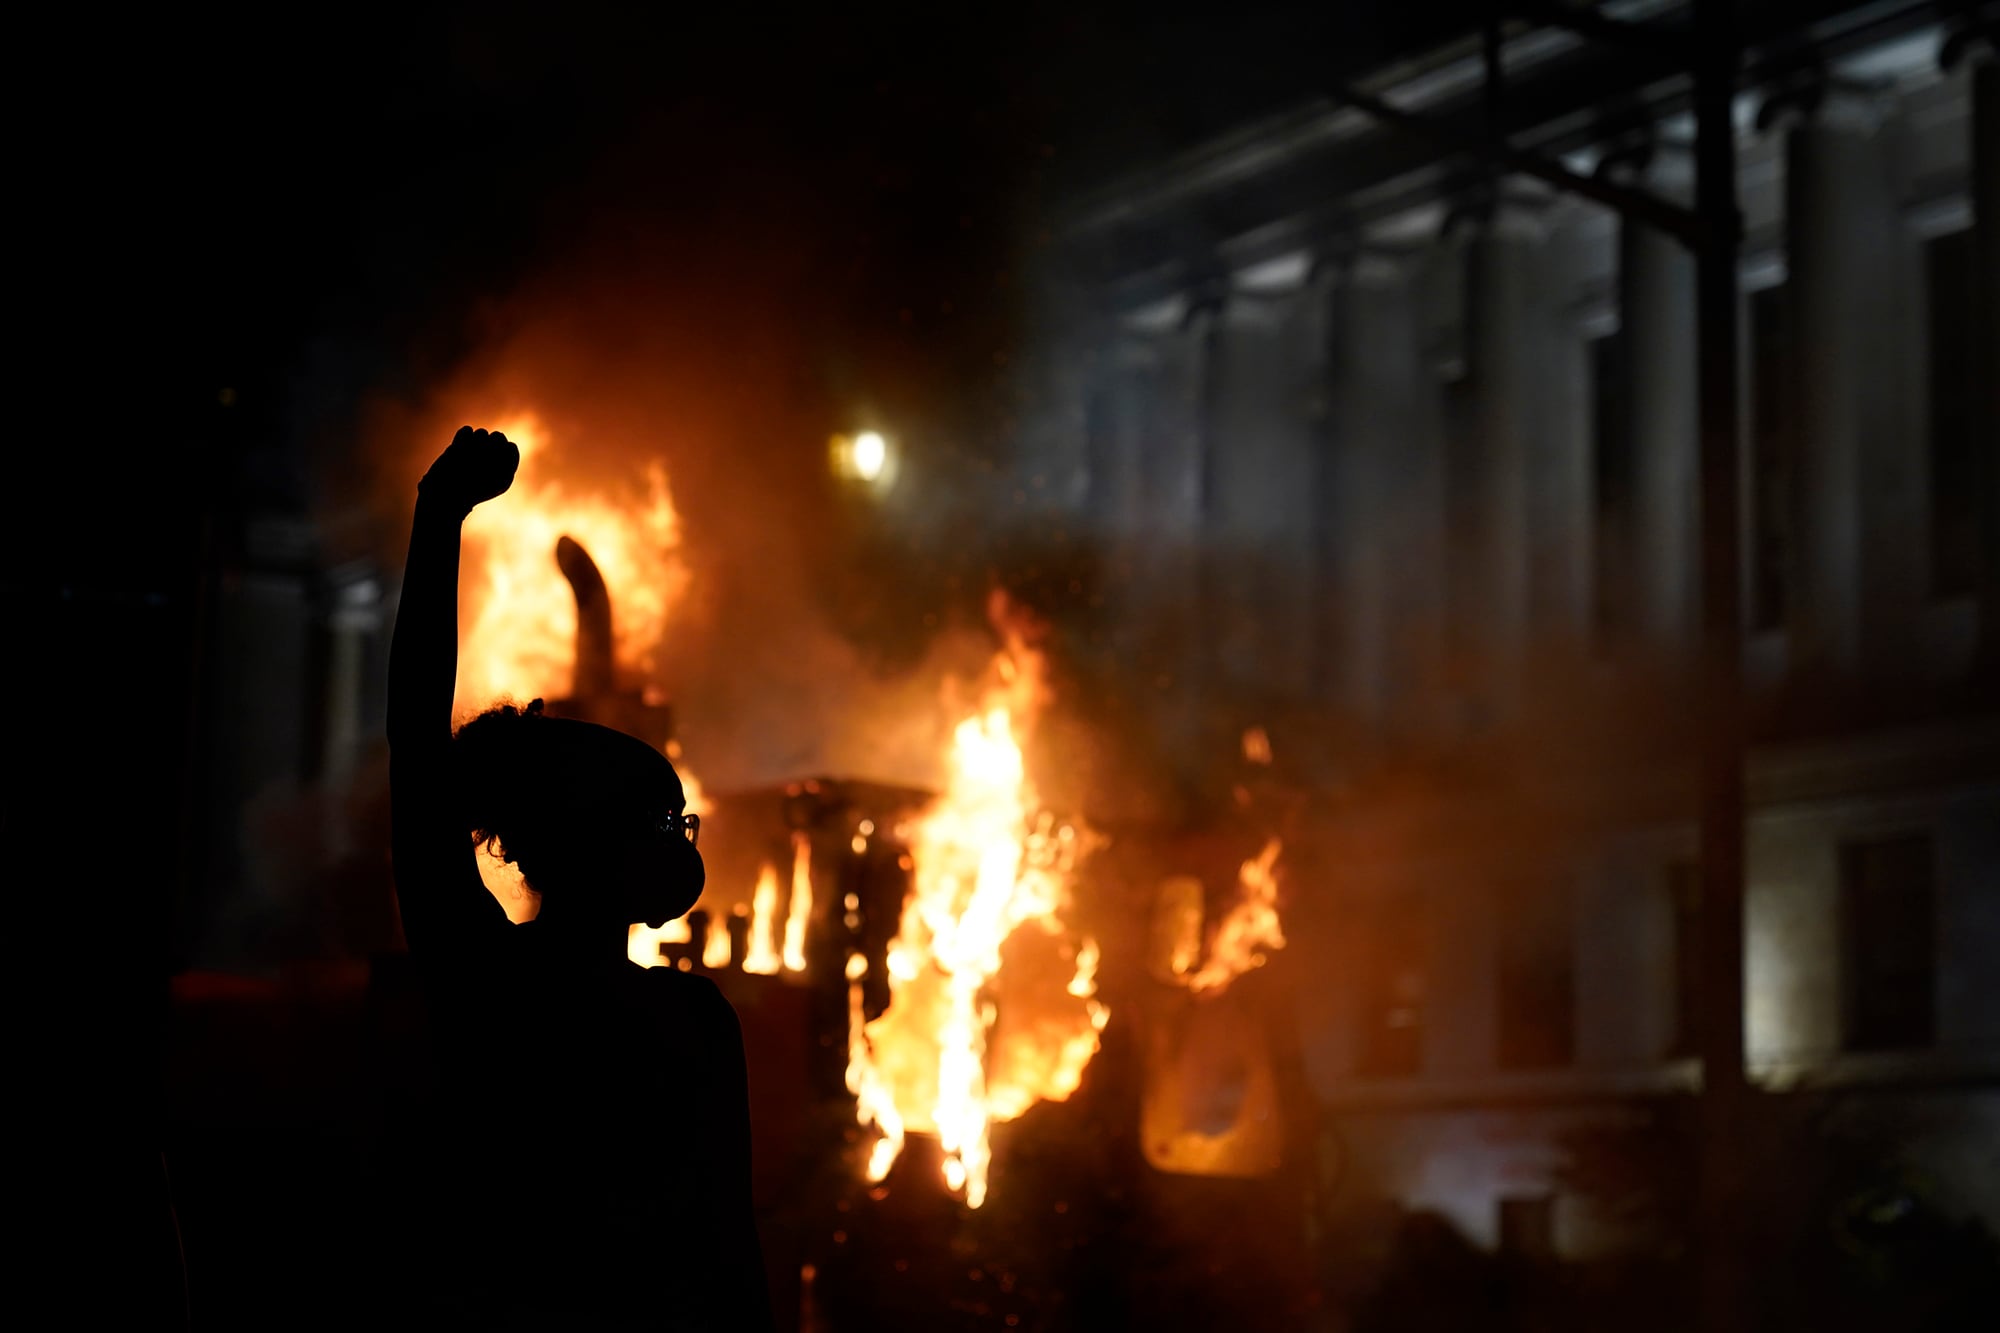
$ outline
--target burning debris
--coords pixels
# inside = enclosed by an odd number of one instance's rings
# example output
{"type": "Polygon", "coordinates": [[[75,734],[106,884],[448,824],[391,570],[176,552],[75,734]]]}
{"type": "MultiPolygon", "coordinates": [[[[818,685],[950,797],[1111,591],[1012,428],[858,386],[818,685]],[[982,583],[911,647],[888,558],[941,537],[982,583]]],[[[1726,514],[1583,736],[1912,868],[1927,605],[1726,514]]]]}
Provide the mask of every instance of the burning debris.
{"type": "Polygon", "coordinates": [[[504,422],[503,429],[522,451],[519,472],[510,493],[473,511],[465,522],[466,588],[455,710],[461,721],[502,698],[568,695],[577,701],[602,699],[618,690],[617,667],[622,664],[640,679],[651,679],[664,626],[687,588],[688,575],[680,556],[680,522],[661,463],[649,463],[630,499],[567,489],[554,475],[548,436],[533,417],[504,422]],[[612,622],[606,588],[616,588],[618,618],[612,622]]]}
{"type": "MultiPolygon", "coordinates": [[[[1206,889],[1201,879],[1182,874],[1161,884],[1156,901],[1149,971],[1166,988],[1142,1025],[1147,1074],[1140,1112],[1141,1139],[1150,1166],[1171,1174],[1244,1180],[1270,1177],[1282,1167],[1287,1132],[1283,1088],[1271,1027],[1272,992],[1254,987],[1232,988],[1238,978],[1265,965],[1286,943],[1278,907],[1283,840],[1273,834],[1256,855],[1239,863],[1233,896],[1212,927],[1206,889]]],[[[1242,758],[1250,765],[1268,769],[1274,761],[1268,732],[1258,726],[1243,733],[1242,758]]],[[[1248,788],[1237,787],[1239,808],[1254,804],[1248,788]]]]}
{"type": "Polygon", "coordinates": [[[1210,936],[1204,964],[1190,971],[1193,950],[1177,944],[1177,979],[1191,991],[1218,993],[1245,972],[1265,964],[1267,953],[1286,946],[1277,905],[1278,882],[1277,867],[1283,840],[1273,836],[1257,857],[1243,862],[1239,870],[1237,899],[1210,936]]]}
{"type": "Polygon", "coordinates": [[[1074,932],[1067,919],[1073,874],[1090,841],[1085,832],[1042,809],[1024,764],[1022,744],[1043,703],[1043,658],[997,596],[993,616],[1006,641],[993,661],[979,709],[960,720],[953,734],[945,792],[908,830],[915,879],[886,959],[891,1002],[878,1018],[865,1022],[860,994],[867,963],[858,953],[850,961],[850,1090],[856,1095],[860,1120],[880,1131],[864,1170],[871,1181],[884,1179],[910,1133],[935,1134],[943,1150],[945,1183],[975,1209],[986,1199],[991,1125],[1016,1118],[1039,1100],[1064,1100],[1077,1088],[1109,1014],[1095,997],[1096,944],[1074,932]]]}
{"type": "MultiPolygon", "coordinates": [[[[888,1006],[870,1019],[863,998],[867,954],[849,955],[849,1055],[846,1077],[861,1122],[879,1131],[864,1169],[869,1181],[883,1180],[912,1132],[939,1139],[946,1185],[976,1209],[987,1197],[991,1127],[1077,1090],[1109,1015],[1096,996],[1097,944],[1070,922],[1073,879],[1092,837],[1042,807],[1021,750],[1044,704],[1044,661],[1025,620],[997,594],[990,610],[1005,642],[990,664],[978,706],[958,721],[948,745],[944,793],[895,832],[911,882],[885,957],[888,1006]]],[[[569,694],[551,706],[639,733],[678,759],[669,713],[654,691],[620,690],[621,678],[654,675],[653,649],[687,579],[678,555],[679,529],[662,468],[650,466],[642,489],[626,503],[567,490],[550,474],[547,440],[531,420],[510,425],[524,461],[514,491],[467,523],[469,607],[463,637],[457,711],[467,717],[498,697],[569,694]]],[[[774,975],[807,973],[814,918],[813,843],[795,828],[788,877],[773,858],[762,863],[747,904],[718,901],[715,884],[689,916],[658,927],[632,925],[627,948],[634,963],[774,975]]],[[[1224,984],[1235,951],[1282,945],[1269,893],[1246,891],[1247,924],[1222,929],[1196,988],[1224,984]]],[[[516,921],[531,918],[537,903],[511,863],[490,852],[481,858],[482,877],[516,921]]],[[[853,834],[858,857],[877,833],[871,820],[853,834]]],[[[702,801],[698,785],[683,771],[693,808],[702,801]]],[[[850,900],[844,920],[852,937],[859,919],[850,900]]]]}
{"type": "MultiPolygon", "coordinates": [[[[1284,841],[1274,834],[1258,855],[1240,864],[1234,901],[1212,930],[1204,931],[1208,913],[1202,881],[1181,875],[1162,884],[1155,916],[1152,966],[1156,977],[1199,994],[1218,995],[1243,973],[1264,965],[1269,954],[1285,947],[1286,942],[1278,909],[1279,867],[1284,841]]],[[[1246,763],[1267,768],[1273,764],[1272,743],[1264,727],[1252,727],[1242,735],[1242,756],[1246,763]]],[[[1252,800],[1246,788],[1237,787],[1239,805],[1248,806],[1252,800]]]]}

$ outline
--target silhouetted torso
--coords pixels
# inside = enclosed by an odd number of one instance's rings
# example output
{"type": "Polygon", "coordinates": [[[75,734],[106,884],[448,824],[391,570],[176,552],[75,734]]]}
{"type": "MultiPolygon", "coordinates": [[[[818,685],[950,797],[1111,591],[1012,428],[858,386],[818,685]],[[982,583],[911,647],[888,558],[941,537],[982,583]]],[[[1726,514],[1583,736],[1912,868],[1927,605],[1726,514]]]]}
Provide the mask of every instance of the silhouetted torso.
{"type": "Polygon", "coordinates": [[[700,892],[699,856],[672,831],[685,795],[664,756],[616,733],[518,732],[509,747],[454,768],[453,700],[460,523],[473,506],[508,489],[519,453],[502,435],[462,429],[421,485],[391,655],[388,690],[393,857],[403,926],[428,999],[443,1095],[422,1151],[428,1188],[404,1227],[414,1277],[428,1289],[428,1325],[490,1328],[768,1330],[772,1321],[750,1196],[749,1113],[741,1032],[733,1010],[711,982],[666,969],[640,970],[623,957],[625,894],[658,883],[679,912],[700,892]],[[569,929],[547,920],[515,927],[480,881],[469,818],[491,833],[502,830],[466,808],[473,787],[506,809],[508,835],[540,820],[536,832],[568,849],[569,929]],[[580,758],[525,739],[543,735],[587,745],[580,758]],[[651,838],[639,863],[607,854],[651,838]],[[658,763],[636,774],[627,761],[635,754],[658,763]]]}
{"type": "Polygon", "coordinates": [[[398,786],[396,868],[413,953],[424,975],[444,1091],[431,1139],[433,1258],[426,1262],[437,1298],[468,1311],[502,1310],[629,1320],[636,1326],[736,1329],[769,1326],[749,1194],[748,1111],[740,1028],[728,1001],[706,978],[565,954],[538,924],[510,925],[478,879],[469,838],[436,815],[421,786],[406,799],[398,786]]]}
{"type": "Polygon", "coordinates": [[[739,1098],[744,1076],[736,1017],[711,981],[666,970],[580,968],[539,948],[532,923],[485,959],[459,961],[438,991],[438,1043],[447,1078],[446,1123],[465,1130],[440,1146],[449,1159],[443,1184],[469,1228],[457,1260],[469,1281],[509,1304],[660,1319],[669,1313],[698,1327],[756,1327],[739,1310],[746,1257],[748,1124],[739,1098]]]}

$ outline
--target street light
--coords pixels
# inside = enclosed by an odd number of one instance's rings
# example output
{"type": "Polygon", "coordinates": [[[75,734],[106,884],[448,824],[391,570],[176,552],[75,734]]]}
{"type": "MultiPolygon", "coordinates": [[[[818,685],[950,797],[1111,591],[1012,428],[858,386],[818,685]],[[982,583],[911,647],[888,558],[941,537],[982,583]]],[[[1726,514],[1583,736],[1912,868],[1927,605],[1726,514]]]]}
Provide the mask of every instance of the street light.
{"type": "Polygon", "coordinates": [[[860,482],[878,490],[886,488],[894,478],[896,460],[887,438],[877,430],[865,430],[852,435],[835,435],[830,442],[830,459],[835,474],[847,479],[860,482]]]}
{"type": "Polygon", "coordinates": [[[882,476],[887,460],[887,443],[878,432],[866,431],[856,437],[853,447],[853,461],[856,474],[863,480],[873,482],[882,476]]]}

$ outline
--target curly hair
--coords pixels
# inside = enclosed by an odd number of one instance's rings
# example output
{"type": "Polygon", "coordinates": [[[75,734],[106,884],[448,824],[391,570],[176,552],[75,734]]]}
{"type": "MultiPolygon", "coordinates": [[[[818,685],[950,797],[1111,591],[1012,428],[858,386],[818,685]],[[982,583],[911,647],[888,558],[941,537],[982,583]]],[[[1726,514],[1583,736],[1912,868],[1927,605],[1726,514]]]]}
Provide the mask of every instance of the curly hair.
{"type": "Polygon", "coordinates": [[[519,865],[533,889],[547,891],[527,866],[532,862],[546,876],[561,877],[590,858],[597,848],[620,839],[626,831],[655,828],[657,807],[674,802],[680,782],[666,756],[642,740],[601,725],[548,714],[541,698],[525,705],[500,704],[463,723],[454,734],[451,750],[453,798],[464,828],[483,848],[519,865]]]}
{"type": "Polygon", "coordinates": [[[533,835],[529,831],[543,821],[547,813],[537,775],[546,765],[544,726],[548,723],[544,700],[536,698],[524,707],[502,703],[463,723],[453,735],[452,772],[460,818],[481,847],[512,861],[510,845],[533,835]]]}

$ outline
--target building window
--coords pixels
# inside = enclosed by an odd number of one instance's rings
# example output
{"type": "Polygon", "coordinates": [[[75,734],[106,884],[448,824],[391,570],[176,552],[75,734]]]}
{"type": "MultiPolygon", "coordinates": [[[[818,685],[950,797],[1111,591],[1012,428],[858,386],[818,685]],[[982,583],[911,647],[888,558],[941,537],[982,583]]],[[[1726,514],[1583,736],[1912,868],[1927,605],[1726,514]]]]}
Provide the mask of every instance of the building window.
{"type": "Polygon", "coordinates": [[[1936,596],[1968,594],[1976,584],[1980,537],[1980,482],[1975,452],[1977,396],[1981,389],[1972,234],[1969,229],[1934,237],[1924,245],[1928,305],[1930,516],[1931,588],[1936,596]]]}
{"type": "Polygon", "coordinates": [[[1363,1076],[1408,1077],[1421,1072],[1428,984],[1428,930],[1422,900],[1413,894],[1376,904],[1362,915],[1356,933],[1358,994],[1355,1072],[1363,1076]]]}
{"type": "Polygon", "coordinates": [[[1515,904],[1500,936],[1498,1027],[1499,1063],[1505,1069],[1539,1069],[1565,1066],[1572,1062],[1574,1047],[1574,966],[1571,898],[1566,885],[1557,890],[1530,897],[1515,904]]]}
{"type": "Polygon", "coordinates": [[[1843,1019],[1845,1047],[1853,1052],[1920,1048],[1932,1044],[1935,1027],[1935,894],[1933,845],[1928,835],[1914,834],[1844,844],[1841,850],[1841,930],[1843,950],[1843,1019]]]}
{"type": "Polygon", "coordinates": [[[1751,430],[1750,442],[1751,488],[1750,614],[1752,627],[1763,631],[1781,626],[1785,618],[1790,537],[1789,490],[1793,431],[1789,408],[1789,381],[1793,356],[1784,286],[1778,285],[1751,292],[1749,299],[1751,430]]]}
{"type": "Polygon", "coordinates": [[[1699,867],[1694,861],[1674,861],[1666,867],[1666,884],[1672,914],[1674,959],[1673,1028],[1666,1054],[1671,1058],[1685,1058],[1698,1053],[1700,1038],[1700,998],[1702,991],[1700,921],[1699,911],[1701,891],[1699,867]]]}
{"type": "Polygon", "coordinates": [[[1600,644],[1614,637],[1629,626],[1633,589],[1631,520],[1634,464],[1628,407],[1628,386],[1623,335],[1615,333],[1591,339],[1588,348],[1592,402],[1593,551],[1594,555],[1593,627],[1600,644]]]}

